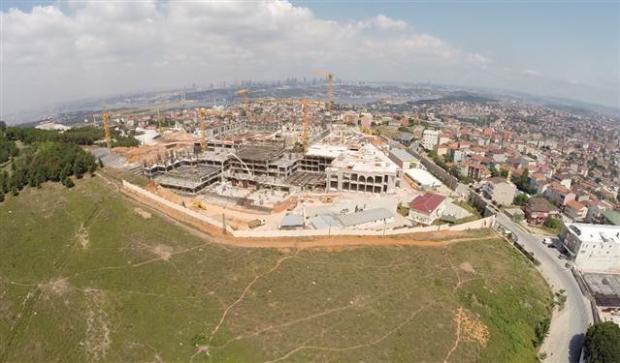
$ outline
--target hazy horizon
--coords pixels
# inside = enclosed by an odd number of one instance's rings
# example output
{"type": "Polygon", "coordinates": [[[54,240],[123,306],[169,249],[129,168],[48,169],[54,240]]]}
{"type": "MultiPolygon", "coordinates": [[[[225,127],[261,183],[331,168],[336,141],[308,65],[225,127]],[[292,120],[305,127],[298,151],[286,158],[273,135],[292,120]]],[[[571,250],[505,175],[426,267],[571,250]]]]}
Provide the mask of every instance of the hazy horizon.
{"type": "Polygon", "coordinates": [[[271,1],[249,2],[156,1],[124,2],[62,1],[4,1],[0,10],[2,51],[0,58],[2,73],[0,116],[42,108],[87,98],[95,98],[160,89],[184,88],[196,84],[204,86],[210,83],[245,80],[262,81],[316,76],[312,70],[324,69],[335,73],[337,78],[354,81],[449,84],[464,87],[499,89],[569,99],[620,108],[620,82],[618,74],[618,3],[598,2],[590,4],[549,2],[544,4],[503,2],[400,3],[342,2],[335,3],[271,1]]]}

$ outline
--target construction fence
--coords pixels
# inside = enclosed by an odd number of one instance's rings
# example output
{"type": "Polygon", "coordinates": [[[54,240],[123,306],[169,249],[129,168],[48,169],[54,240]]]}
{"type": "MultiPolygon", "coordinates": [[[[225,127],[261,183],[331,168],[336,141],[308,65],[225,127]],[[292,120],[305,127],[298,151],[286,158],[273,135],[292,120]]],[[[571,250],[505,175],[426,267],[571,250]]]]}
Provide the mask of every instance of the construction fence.
{"type": "Polygon", "coordinates": [[[135,200],[161,212],[174,219],[206,233],[212,232],[214,227],[219,228],[225,228],[227,233],[239,238],[253,238],[303,237],[322,236],[359,236],[363,235],[372,236],[389,236],[426,232],[447,231],[462,231],[475,229],[490,228],[494,223],[495,219],[494,215],[470,222],[456,225],[445,225],[418,227],[411,227],[395,229],[362,229],[350,228],[346,229],[338,228],[311,230],[306,229],[298,230],[267,230],[253,229],[235,230],[226,225],[224,220],[218,220],[195,211],[182,205],[174,203],[142,188],[123,180],[121,189],[122,193],[135,200]]]}

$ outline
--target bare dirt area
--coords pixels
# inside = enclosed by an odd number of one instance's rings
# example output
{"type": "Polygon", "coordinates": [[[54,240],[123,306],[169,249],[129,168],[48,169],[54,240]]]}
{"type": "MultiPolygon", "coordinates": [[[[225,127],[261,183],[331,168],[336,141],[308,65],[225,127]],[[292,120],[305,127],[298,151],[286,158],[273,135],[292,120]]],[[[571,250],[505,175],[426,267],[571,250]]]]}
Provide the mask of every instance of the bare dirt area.
{"type": "Polygon", "coordinates": [[[140,216],[145,219],[150,219],[152,216],[152,214],[142,209],[143,208],[136,207],[135,209],[134,207],[134,212],[140,216]]]}
{"type": "Polygon", "coordinates": [[[86,311],[86,328],[85,339],[82,344],[90,361],[99,361],[104,360],[111,344],[109,320],[107,314],[103,308],[105,300],[105,292],[95,289],[85,289],[84,292],[86,295],[88,307],[86,311]]]}
{"type": "Polygon", "coordinates": [[[79,229],[76,235],[76,237],[80,245],[83,249],[87,248],[89,244],[89,235],[87,230],[83,224],[82,224],[79,229]]]}
{"type": "Polygon", "coordinates": [[[48,299],[51,297],[56,297],[65,295],[70,289],[70,286],[67,278],[57,278],[38,286],[42,293],[41,298],[44,299],[48,299]]]}

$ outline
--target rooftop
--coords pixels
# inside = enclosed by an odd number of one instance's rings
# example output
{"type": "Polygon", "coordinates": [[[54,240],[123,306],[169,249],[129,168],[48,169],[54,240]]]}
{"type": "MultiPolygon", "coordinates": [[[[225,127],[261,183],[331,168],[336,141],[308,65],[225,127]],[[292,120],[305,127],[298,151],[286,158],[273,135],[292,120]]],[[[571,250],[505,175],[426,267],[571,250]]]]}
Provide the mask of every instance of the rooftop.
{"type": "Polygon", "coordinates": [[[583,276],[589,289],[594,297],[598,306],[603,307],[620,307],[620,274],[610,274],[586,273],[583,276]]]}
{"type": "Polygon", "coordinates": [[[620,244],[620,226],[603,225],[579,223],[567,223],[566,227],[581,239],[581,241],[591,243],[616,243],[620,244]]]}
{"type": "Polygon", "coordinates": [[[557,211],[557,208],[546,199],[542,197],[532,197],[534,198],[530,198],[527,204],[527,208],[532,211],[535,212],[548,212],[557,211]]]}
{"type": "Polygon", "coordinates": [[[415,197],[410,203],[410,209],[420,213],[429,214],[436,210],[445,200],[446,198],[445,196],[433,193],[428,193],[415,197]]]}
{"type": "Polygon", "coordinates": [[[419,184],[426,187],[438,187],[443,184],[435,177],[427,171],[423,169],[413,168],[406,170],[405,174],[419,184]]]}
{"type": "Polygon", "coordinates": [[[346,227],[364,224],[378,221],[391,218],[394,216],[391,212],[384,208],[376,208],[348,214],[339,215],[334,215],[334,218],[339,221],[342,226],[346,227]]]}

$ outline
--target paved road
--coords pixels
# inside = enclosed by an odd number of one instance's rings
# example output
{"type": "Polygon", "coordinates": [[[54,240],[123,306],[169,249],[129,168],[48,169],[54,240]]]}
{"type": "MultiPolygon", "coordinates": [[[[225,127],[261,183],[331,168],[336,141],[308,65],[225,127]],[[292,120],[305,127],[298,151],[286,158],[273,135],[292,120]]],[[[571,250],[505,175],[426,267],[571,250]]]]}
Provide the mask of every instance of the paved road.
{"type": "Polygon", "coordinates": [[[559,253],[557,249],[548,247],[541,243],[542,237],[531,234],[521,226],[515,223],[503,213],[499,213],[496,217],[497,222],[517,236],[520,242],[528,251],[532,251],[534,255],[541,263],[539,269],[555,292],[563,288],[566,292],[567,300],[564,309],[560,312],[555,312],[551,324],[550,333],[541,348],[541,352],[547,352],[547,357],[544,362],[555,363],[578,363],[584,334],[592,321],[592,314],[589,302],[582,294],[570,270],[565,267],[566,261],[558,258],[559,253]]]}

